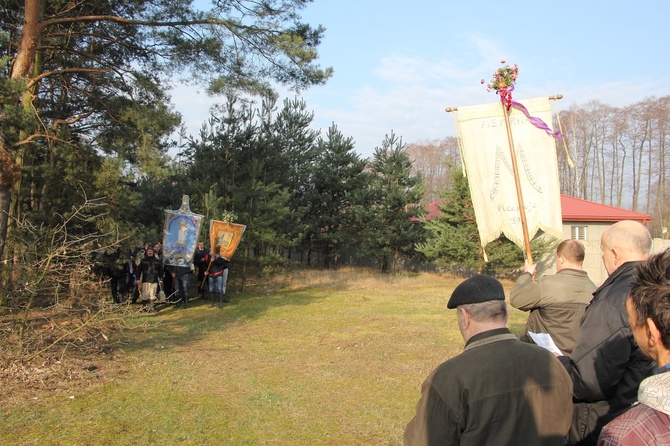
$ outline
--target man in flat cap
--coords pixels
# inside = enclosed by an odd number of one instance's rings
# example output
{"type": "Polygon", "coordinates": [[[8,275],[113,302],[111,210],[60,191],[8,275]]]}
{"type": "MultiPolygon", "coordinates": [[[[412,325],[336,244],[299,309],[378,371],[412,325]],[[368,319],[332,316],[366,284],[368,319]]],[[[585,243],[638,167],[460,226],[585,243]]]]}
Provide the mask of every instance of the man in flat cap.
{"type": "Polygon", "coordinates": [[[444,362],[433,371],[424,382],[415,415],[406,428],[404,438],[404,445],[564,445],[572,414],[572,383],[564,368],[552,353],[538,346],[521,342],[506,327],[508,315],[503,286],[497,279],[485,275],[477,275],[461,283],[453,292],[447,306],[450,310],[456,308],[459,329],[466,343],[464,351],[459,355],[444,362]]]}

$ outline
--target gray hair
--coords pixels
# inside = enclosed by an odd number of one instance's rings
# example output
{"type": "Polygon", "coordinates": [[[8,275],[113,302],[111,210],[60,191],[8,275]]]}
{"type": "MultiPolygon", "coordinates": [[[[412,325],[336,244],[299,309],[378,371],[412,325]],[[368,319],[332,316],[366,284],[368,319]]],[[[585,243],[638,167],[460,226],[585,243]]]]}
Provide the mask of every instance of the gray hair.
{"type": "Polygon", "coordinates": [[[485,302],[461,305],[459,308],[464,308],[471,318],[477,322],[494,321],[506,321],[508,316],[506,301],[502,300],[492,300],[485,302]]]}

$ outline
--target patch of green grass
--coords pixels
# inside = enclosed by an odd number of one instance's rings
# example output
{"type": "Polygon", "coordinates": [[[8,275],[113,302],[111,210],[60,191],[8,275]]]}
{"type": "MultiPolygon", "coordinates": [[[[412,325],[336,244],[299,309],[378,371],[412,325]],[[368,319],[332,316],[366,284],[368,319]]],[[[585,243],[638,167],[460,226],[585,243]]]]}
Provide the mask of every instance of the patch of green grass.
{"type": "MultiPolygon", "coordinates": [[[[401,445],[405,425],[412,417],[422,381],[435,366],[462,351],[464,344],[457,327],[455,312],[445,309],[449,295],[461,280],[433,274],[386,276],[358,270],[301,271],[299,277],[288,277],[280,288],[266,287],[233,296],[233,302],[218,310],[197,299],[189,310],[163,309],[158,315],[134,316],[149,323],[119,335],[124,354],[100,366],[98,382],[41,393],[33,399],[0,410],[0,436],[7,445],[130,445],[178,444],[189,445],[401,445]]],[[[517,335],[521,332],[527,315],[511,309],[510,326],[517,335]]]]}

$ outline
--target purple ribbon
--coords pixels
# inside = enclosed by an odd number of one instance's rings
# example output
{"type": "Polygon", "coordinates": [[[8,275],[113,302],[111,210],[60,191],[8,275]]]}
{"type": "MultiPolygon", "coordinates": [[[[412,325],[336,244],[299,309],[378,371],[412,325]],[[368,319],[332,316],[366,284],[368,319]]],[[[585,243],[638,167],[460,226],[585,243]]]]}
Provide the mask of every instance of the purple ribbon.
{"type": "Polygon", "coordinates": [[[514,86],[503,88],[500,89],[499,93],[501,100],[507,111],[512,107],[522,112],[528,119],[532,125],[544,131],[549,135],[555,138],[562,138],[565,136],[559,131],[552,131],[542,119],[530,115],[526,107],[520,103],[512,99],[512,91],[514,90],[514,86]]]}

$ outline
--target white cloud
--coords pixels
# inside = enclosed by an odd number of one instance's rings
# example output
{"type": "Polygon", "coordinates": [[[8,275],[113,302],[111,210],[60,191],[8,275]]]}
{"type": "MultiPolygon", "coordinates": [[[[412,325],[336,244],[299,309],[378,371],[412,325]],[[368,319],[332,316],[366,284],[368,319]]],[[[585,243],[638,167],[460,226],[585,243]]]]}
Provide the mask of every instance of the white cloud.
{"type": "MultiPolygon", "coordinates": [[[[438,139],[456,135],[454,123],[455,113],[446,113],[445,108],[498,101],[498,97],[479,82],[483,78],[487,84],[503,57],[511,64],[518,62],[506,57],[507,51],[503,45],[479,35],[459,36],[448,45],[431,49],[442,53],[433,59],[425,56],[394,53],[378,56],[369,73],[356,71],[358,67],[349,65],[336,67],[336,77],[324,86],[312,88],[303,94],[309,110],[315,113],[313,128],[320,130],[323,135],[333,122],[344,135],[353,137],[357,151],[365,157],[371,156],[374,150],[392,129],[406,143],[438,139]]],[[[573,104],[581,105],[593,99],[615,106],[631,105],[651,95],[666,96],[669,80],[640,75],[626,79],[622,77],[621,81],[595,84],[578,83],[569,77],[580,78],[579,67],[552,66],[547,64],[547,55],[533,55],[520,63],[521,77],[514,97],[519,99],[562,93],[565,99],[556,103],[556,110],[566,109],[573,104]],[[549,74],[560,77],[546,79],[549,74]]],[[[209,118],[211,105],[217,101],[190,87],[179,87],[173,93],[173,99],[190,132],[196,137],[203,122],[209,118]]],[[[294,97],[293,93],[284,90],[282,97],[294,97]]]]}

